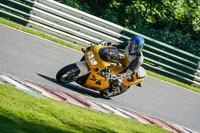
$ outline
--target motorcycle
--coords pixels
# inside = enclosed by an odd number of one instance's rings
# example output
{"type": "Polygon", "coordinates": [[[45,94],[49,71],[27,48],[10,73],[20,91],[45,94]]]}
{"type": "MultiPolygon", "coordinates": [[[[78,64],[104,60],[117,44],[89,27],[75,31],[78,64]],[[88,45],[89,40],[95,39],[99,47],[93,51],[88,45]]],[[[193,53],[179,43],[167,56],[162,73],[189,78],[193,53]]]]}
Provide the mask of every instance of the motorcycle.
{"type": "Polygon", "coordinates": [[[126,69],[129,65],[130,63],[126,55],[122,56],[121,57],[117,48],[109,45],[105,46],[99,45],[91,45],[85,49],[81,49],[84,54],[80,61],[77,62],[66,66],[61,69],[57,72],[56,77],[57,81],[61,83],[66,83],[75,82],[84,87],[97,91],[99,91],[102,96],[106,98],[116,96],[123,93],[129,89],[131,85],[137,85],[141,83],[147,77],[146,72],[144,68],[140,66],[135,73],[126,77],[122,79],[116,79],[108,77],[109,73],[113,74],[117,74],[121,72],[126,69]],[[116,87],[116,80],[121,81],[120,85],[116,87]]]}

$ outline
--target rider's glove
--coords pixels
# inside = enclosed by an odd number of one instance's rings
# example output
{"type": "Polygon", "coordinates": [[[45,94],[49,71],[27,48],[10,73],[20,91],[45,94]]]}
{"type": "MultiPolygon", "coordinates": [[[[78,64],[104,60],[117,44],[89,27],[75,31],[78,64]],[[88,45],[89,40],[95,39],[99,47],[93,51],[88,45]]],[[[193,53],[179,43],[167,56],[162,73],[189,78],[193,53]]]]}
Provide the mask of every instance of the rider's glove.
{"type": "Polygon", "coordinates": [[[122,74],[113,74],[109,73],[108,75],[107,73],[107,78],[109,79],[113,79],[124,78],[124,75],[122,74]]]}
{"type": "Polygon", "coordinates": [[[116,79],[117,77],[117,75],[115,74],[108,73],[107,75],[107,79],[116,79]]]}
{"type": "Polygon", "coordinates": [[[115,74],[108,73],[107,76],[108,79],[121,79],[129,76],[134,72],[129,69],[125,70],[127,71],[121,73],[115,74]]]}

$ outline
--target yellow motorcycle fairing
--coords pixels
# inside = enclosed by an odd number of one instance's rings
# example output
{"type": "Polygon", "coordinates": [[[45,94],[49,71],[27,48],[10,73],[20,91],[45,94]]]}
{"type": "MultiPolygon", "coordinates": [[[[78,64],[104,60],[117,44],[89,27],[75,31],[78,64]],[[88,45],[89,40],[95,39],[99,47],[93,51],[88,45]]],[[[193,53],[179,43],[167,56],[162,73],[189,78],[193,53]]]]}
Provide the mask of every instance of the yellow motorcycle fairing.
{"type": "MultiPolygon", "coordinates": [[[[90,73],[89,78],[88,76],[87,80],[84,85],[85,87],[100,91],[101,90],[105,90],[103,89],[109,88],[109,80],[108,82],[107,78],[101,76],[97,73],[108,67],[114,65],[114,66],[118,65],[116,63],[112,63],[108,62],[105,61],[100,58],[99,53],[100,48],[105,47],[106,46],[97,45],[93,45],[95,46],[88,47],[85,52],[85,57],[91,72],[90,73]],[[96,65],[92,65],[89,60],[87,54],[87,53],[91,52],[91,50],[94,55],[93,60],[96,60],[97,64],[96,65]]],[[[122,68],[110,67],[110,72],[114,74],[117,73],[121,72],[124,69],[122,68]]]]}

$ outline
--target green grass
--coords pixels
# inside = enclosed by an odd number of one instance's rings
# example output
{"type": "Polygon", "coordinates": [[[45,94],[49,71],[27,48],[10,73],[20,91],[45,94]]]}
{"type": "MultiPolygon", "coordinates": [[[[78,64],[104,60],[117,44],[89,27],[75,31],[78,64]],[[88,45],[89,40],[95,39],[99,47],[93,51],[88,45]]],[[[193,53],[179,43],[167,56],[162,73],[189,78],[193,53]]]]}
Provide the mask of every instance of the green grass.
{"type": "MultiPolygon", "coordinates": [[[[80,46],[68,43],[62,40],[48,35],[42,32],[37,31],[26,27],[10,21],[2,18],[0,18],[0,23],[1,23],[8,26],[12,27],[16,29],[21,30],[28,33],[35,35],[39,37],[45,38],[46,39],[66,46],[80,51],[82,47],[80,46]]],[[[174,79],[171,79],[161,75],[155,73],[147,70],[147,74],[150,76],[152,76],[161,80],[163,80],[179,86],[194,91],[198,93],[200,93],[200,89],[189,85],[187,84],[185,84],[174,79]]]]}
{"type": "Polygon", "coordinates": [[[10,85],[6,84],[0,84],[0,132],[3,133],[33,133],[31,132],[38,133],[165,133],[169,132],[156,125],[148,125],[140,123],[136,120],[128,119],[112,114],[106,114],[86,108],[68,104],[47,98],[48,99],[37,98],[27,94],[22,91],[17,89],[10,85]]]}

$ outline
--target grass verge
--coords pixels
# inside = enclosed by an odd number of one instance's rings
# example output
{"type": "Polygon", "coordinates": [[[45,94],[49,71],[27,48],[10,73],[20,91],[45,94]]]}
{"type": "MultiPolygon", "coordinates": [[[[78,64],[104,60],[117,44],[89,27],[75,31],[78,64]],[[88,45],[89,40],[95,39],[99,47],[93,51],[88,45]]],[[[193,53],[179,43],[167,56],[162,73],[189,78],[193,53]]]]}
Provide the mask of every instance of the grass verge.
{"type": "MultiPolygon", "coordinates": [[[[0,23],[22,31],[35,35],[39,37],[42,37],[43,38],[66,46],[80,51],[82,47],[80,46],[71,44],[64,41],[60,39],[53,37],[42,32],[37,31],[26,27],[16,23],[10,21],[3,18],[0,18],[0,23]]],[[[166,77],[155,73],[147,70],[147,74],[150,76],[160,79],[179,86],[194,91],[198,93],[200,93],[200,89],[183,83],[173,79],[169,78],[166,77]]]]}
{"type": "Polygon", "coordinates": [[[52,133],[88,133],[108,133],[106,132],[113,133],[166,133],[169,132],[156,125],[148,125],[140,123],[136,120],[128,119],[112,114],[106,114],[86,108],[80,107],[74,105],[66,104],[63,102],[56,101],[48,98],[46,99],[37,98],[29,95],[20,90],[17,89],[10,85],[6,84],[0,84],[0,129],[1,133],[31,133],[29,132],[39,133],[45,132],[52,133]]]}

